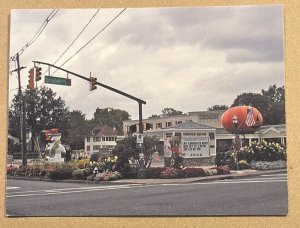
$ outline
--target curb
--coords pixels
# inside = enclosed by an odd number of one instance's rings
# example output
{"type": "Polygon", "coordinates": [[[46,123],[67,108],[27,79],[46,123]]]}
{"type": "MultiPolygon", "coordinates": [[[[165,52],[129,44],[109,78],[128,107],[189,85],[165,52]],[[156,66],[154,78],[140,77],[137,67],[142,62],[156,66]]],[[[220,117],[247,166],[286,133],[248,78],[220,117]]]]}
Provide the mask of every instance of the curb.
{"type": "Polygon", "coordinates": [[[205,181],[219,180],[230,179],[236,179],[246,177],[258,176],[268,174],[274,174],[288,171],[285,169],[279,169],[277,170],[271,170],[263,171],[253,170],[235,171],[231,171],[231,174],[219,175],[200,177],[182,178],[178,179],[122,179],[114,181],[103,181],[99,182],[83,180],[52,180],[48,178],[27,177],[23,177],[7,176],[7,179],[23,180],[40,181],[52,182],[69,183],[93,184],[109,185],[138,184],[150,185],[157,184],[181,184],[198,182],[205,181]]]}

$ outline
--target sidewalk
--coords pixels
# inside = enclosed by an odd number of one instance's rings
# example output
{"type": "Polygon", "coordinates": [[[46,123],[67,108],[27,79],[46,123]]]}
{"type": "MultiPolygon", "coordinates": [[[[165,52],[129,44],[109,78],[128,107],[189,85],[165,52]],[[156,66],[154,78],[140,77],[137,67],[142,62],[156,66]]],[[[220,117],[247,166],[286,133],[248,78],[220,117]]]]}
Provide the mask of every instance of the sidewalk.
{"type": "Polygon", "coordinates": [[[281,169],[277,170],[269,170],[265,171],[249,170],[240,170],[236,171],[234,170],[229,174],[221,175],[217,175],[201,177],[182,178],[172,179],[122,179],[114,181],[104,181],[98,182],[82,180],[70,180],[72,179],[64,180],[52,180],[48,178],[30,177],[21,177],[7,176],[7,179],[34,180],[39,181],[60,182],[67,183],[74,183],[97,184],[111,185],[120,184],[142,184],[146,185],[161,184],[178,184],[198,182],[205,181],[232,179],[255,176],[285,172],[288,171],[285,169],[281,169]]]}

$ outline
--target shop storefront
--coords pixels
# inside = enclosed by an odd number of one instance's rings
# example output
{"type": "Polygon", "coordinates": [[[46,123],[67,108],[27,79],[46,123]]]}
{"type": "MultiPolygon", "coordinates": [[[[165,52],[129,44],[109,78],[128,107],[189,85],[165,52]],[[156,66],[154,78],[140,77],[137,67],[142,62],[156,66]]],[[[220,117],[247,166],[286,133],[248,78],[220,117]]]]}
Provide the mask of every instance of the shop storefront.
{"type": "Polygon", "coordinates": [[[183,158],[183,166],[198,166],[208,164],[213,164],[215,159],[216,153],[216,148],[215,129],[207,126],[192,122],[187,122],[164,129],[163,133],[164,145],[164,154],[165,160],[167,164],[172,162],[172,157],[177,154],[183,158]]]}

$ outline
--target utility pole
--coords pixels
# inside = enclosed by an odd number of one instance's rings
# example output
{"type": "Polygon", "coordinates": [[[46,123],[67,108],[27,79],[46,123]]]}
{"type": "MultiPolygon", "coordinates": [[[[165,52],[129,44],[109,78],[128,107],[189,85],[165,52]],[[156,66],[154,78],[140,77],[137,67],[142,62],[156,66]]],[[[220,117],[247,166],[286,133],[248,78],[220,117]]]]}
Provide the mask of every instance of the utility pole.
{"type": "Polygon", "coordinates": [[[19,57],[19,53],[17,53],[16,56],[17,65],[18,81],[19,92],[20,100],[20,143],[22,158],[22,165],[25,166],[27,165],[27,157],[26,138],[26,118],[25,103],[21,88],[21,81],[20,70],[21,70],[20,66],[19,57]]]}

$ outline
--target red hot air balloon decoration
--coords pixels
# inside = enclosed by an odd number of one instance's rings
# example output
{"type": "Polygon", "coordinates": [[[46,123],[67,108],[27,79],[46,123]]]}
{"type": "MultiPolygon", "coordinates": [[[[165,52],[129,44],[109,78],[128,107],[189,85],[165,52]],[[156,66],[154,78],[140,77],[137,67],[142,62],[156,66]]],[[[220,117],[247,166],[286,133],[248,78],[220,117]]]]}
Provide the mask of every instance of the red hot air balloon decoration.
{"type": "Polygon", "coordinates": [[[235,133],[240,134],[249,134],[253,133],[258,130],[258,128],[262,125],[263,121],[263,118],[261,114],[256,108],[249,106],[238,106],[230,108],[224,112],[221,118],[221,122],[224,129],[230,133],[235,134],[235,133]],[[237,116],[237,123],[236,128],[235,130],[235,125],[233,123],[233,117],[237,116]]]}

